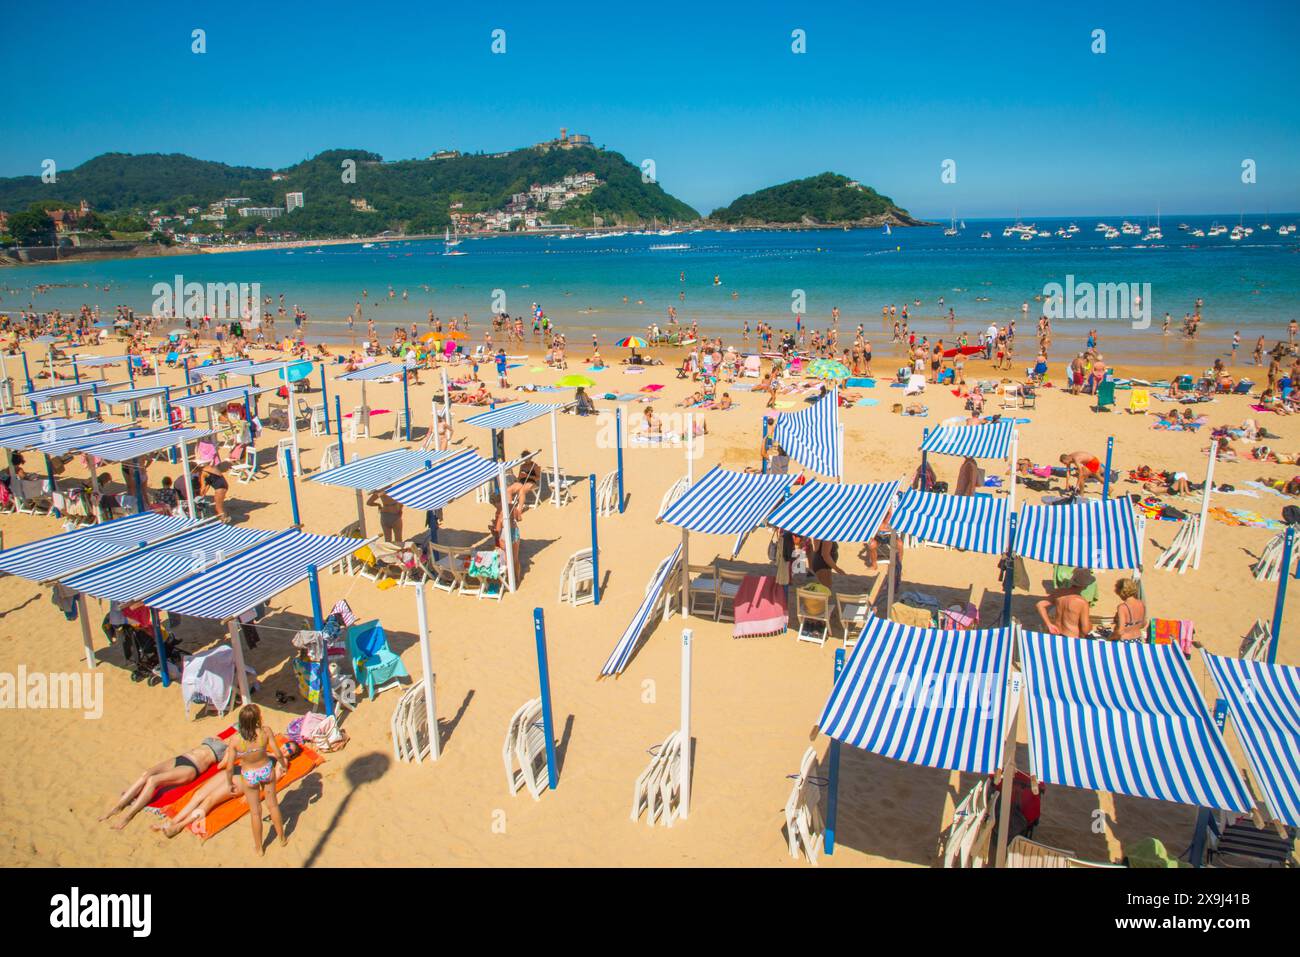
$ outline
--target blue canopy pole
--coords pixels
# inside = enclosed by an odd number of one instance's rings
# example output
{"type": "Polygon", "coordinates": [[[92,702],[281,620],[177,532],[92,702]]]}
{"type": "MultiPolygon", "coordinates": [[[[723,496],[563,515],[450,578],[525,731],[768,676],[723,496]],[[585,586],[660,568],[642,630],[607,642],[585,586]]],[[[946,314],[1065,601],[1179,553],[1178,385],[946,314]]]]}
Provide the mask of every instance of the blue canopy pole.
{"type": "MultiPolygon", "coordinates": [[[[928,453],[923,450],[921,464],[920,491],[928,491],[928,453]]],[[[929,428],[923,429],[923,445],[929,433],[929,428]]]]}
{"type": "Polygon", "coordinates": [[[1114,436],[1108,437],[1105,465],[1105,470],[1103,478],[1103,499],[1109,498],[1109,490],[1112,458],[1114,443],[1114,436]]]}
{"type": "Polygon", "coordinates": [[[624,473],[622,439],[622,423],[621,408],[616,407],[615,411],[616,419],[617,476],[618,510],[621,515],[625,509],[624,496],[624,473]]]}
{"type": "Polygon", "coordinates": [[[51,488],[51,492],[57,491],[57,487],[52,467],[52,461],[49,455],[44,455],[47,473],[47,478],[51,488]]]}
{"type": "MultiPolygon", "coordinates": [[[[29,392],[33,390],[33,382],[30,373],[28,357],[25,350],[20,350],[22,358],[25,382],[26,382],[26,390],[29,392]]],[[[33,412],[35,409],[35,405],[33,402],[33,412]]]]}
{"type": "Polygon", "coordinates": [[[765,415],[762,421],[762,438],[760,462],[761,472],[767,474],[768,464],[766,456],[768,445],[769,425],[769,421],[765,415]]]}
{"type": "MultiPolygon", "coordinates": [[[[1198,809],[1191,847],[1189,853],[1189,860],[1193,868],[1201,868],[1204,864],[1205,846],[1211,821],[1211,813],[1210,809],[1202,807],[1198,809]]],[[[1214,719],[1220,733],[1224,733],[1228,711],[1227,702],[1223,699],[1216,699],[1214,707],[1214,719]]]]}
{"type": "Polygon", "coordinates": [[[163,638],[160,618],[156,609],[150,608],[151,623],[153,628],[157,653],[159,657],[159,670],[163,688],[169,687],[171,682],[166,654],[165,642],[163,638]]]}
{"type": "MultiPolygon", "coordinates": [[[[324,620],[317,567],[309,564],[307,571],[313,618],[313,627],[317,632],[324,628],[324,620]]],[[[332,691],[332,682],[329,670],[328,642],[323,646],[323,656],[321,664],[321,702],[326,716],[333,715],[335,706],[332,691]]]]}
{"type": "Polygon", "coordinates": [[[1008,547],[1006,555],[1009,560],[1009,565],[1005,572],[1004,589],[1004,601],[1002,617],[1003,628],[1011,626],[1012,595],[1014,583],[1015,546],[1018,517],[1016,513],[1012,512],[1009,517],[1009,530],[1008,547]]]}
{"type": "Polygon", "coordinates": [[[406,411],[407,429],[407,433],[406,442],[411,441],[411,386],[408,385],[406,369],[402,369],[402,405],[406,411]]]}
{"type": "Polygon", "coordinates": [[[322,403],[324,419],[324,426],[325,434],[330,434],[331,430],[331,423],[328,397],[326,371],[323,362],[320,368],[322,398],[322,403]]]}
{"type": "Polygon", "coordinates": [[[129,380],[132,388],[135,386],[134,371],[134,357],[128,353],[127,358],[127,364],[129,380]]]}
{"type": "Polygon", "coordinates": [[[294,473],[294,463],[291,449],[285,448],[285,462],[287,470],[292,516],[294,525],[301,525],[294,473]]]}
{"type": "Polygon", "coordinates": [[[345,463],[344,450],[343,421],[341,411],[341,398],[337,395],[335,396],[336,416],[336,420],[338,424],[337,439],[339,459],[340,466],[345,463]]]}
{"type": "Polygon", "coordinates": [[[78,365],[75,353],[71,358],[74,375],[74,383],[78,385],[80,381],[78,365]]]}
{"type": "Polygon", "coordinates": [[[1290,576],[1290,565],[1295,536],[1295,525],[1288,525],[1285,533],[1282,559],[1280,569],[1268,655],[1268,664],[1275,664],[1281,629],[1288,580],[1290,576]]]}
{"type": "Polygon", "coordinates": [[[543,610],[538,606],[533,614],[539,673],[540,695],[543,714],[543,727],[546,744],[546,754],[549,788],[554,791],[558,784],[558,775],[547,653],[543,610]]]}
{"type": "Polygon", "coordinates": [[[598,606],[600,602],[600,586],[597,517],[597,479],[595,473],[589,475],[590,520],[591,534],[591,544],[593,571],[593,603],[598,606]]]}
{"type": "MultiPolygon", "coordinates": [[[[827,812],[825,827],[823,848],[826,855],[833,855],[834,851],[838,801],[838,782],[840,758],[840,742],[832,737],[830,745],[827,796],[827,812]]],[[[845,652],[843,648],[836,650],[834,660],[834,682],[838,682],[845,663],[845,652]]]]}
{"type": "Polygon", "coordinates": [[[245,420],[250,426],[251,431],[252,414],[250,396],[249,392],[246,389],[243,394],[244,396],[244,400],[245,420]]]}
{"type": "MultiPolygon", "coordinates": [[[[164,399],[164,420],[166,427],[170,427],[171,423],[171,407],[170,386],[164,388],[163,401],[164,399]]],[[[179,458],[175,447],[169,447],[168,454],[170,463],[175,464],[179,458]]],[[[96,398],[96,408],[98,412],[99,401],[96,398]]]]}
{"type": "Polygon", "coordinates": [[[143,482],[144,478],[143,470],[138,464],[133,466],[133,472],[135,479],[137,506],[138,511],[142,513],[146,510],[143,482]]]}
{"type": "MultiPolygon", "coordinates": [[[[429,533],[429,542],[433,544],[438,542],[437,536],[438,524],[435,510],[426,510],[426,523],[429,533]]],[[[432,470],[432,460],[426,460],[424,467],[426,472],[432,470]]]]}

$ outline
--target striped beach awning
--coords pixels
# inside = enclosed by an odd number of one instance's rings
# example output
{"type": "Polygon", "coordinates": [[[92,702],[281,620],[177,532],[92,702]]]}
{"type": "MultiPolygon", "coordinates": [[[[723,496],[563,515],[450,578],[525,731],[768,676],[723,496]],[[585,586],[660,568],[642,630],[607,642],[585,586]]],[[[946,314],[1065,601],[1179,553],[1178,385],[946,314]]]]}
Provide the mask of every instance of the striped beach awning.
{"type": "Polygon", "coordinates": [[[460,450],[436,463],[431,470],[423,471],[387,489],[388,496],[406,506],[425,511],[439,510],[461,496],[496,478],[498,474],[498,462],[483,457],[471,449],[460,450]]]}
{"type": "Polygon", "coordinates": [[[776,419],[773,441],[789,456],[807,468],[827,476],[840,477],[842,452],[839,422],[838,390],[832,389],[808,408],[797,412],[779,414],[776,419]]]}
{"type": "Polygon", "coordinates": [[[1265,804],[1274,819],[1294,827],[1300,827],[1300,668],[1202,653],[1211,676],[1227,703],[1234,722],[1233,726],[1265,804]]]}
{"type": "Polygon", "coordinates": [[[382,378],[402,376],[405,371],[406,367],[403,363],[393,362],[382,362],[361,368],[335,377],[337,381],[371,381],[382,378]]]}
{"type": "Polygon", "coordinates": [[[247,386],[232,386],[207,392],[203,392],[172,399],[171,405],[175,408],[200,410],[233,402],[243,403],[246,394],[251,398],[266,392],[275,390],[278,386],[263,386],[253,387],[251,384],[247,386]]]}
{"type": "Polygon", "coordinates": [[[194,523],[188,519],[162,515],[154,512],[145,512],[98,524],[81,527],[65,533],[0,551],[0,571],[39,582],[53,580],[74,571],[108,559],[192,527],[194,523]]]}
{"type": "Polygon", "coordinates": [[[262,375],[273,375],[282,372],[286,365],[291,367],[304,360],[294,359],[286,360],[269,360],[247,364],[240,368],[232,370],[227,374],[235,376],[251,378],[262,375]]]}
{"type": "Polygon", "coordinates": [[[1141,567],[1141,546],[1133,507],[1127,496],[1065,505],[1028,505],[1020,509],[1014,550],[1023,557],[1048,563],[1095,569],[1135,569],[1141,567]]]}
{"type": "Polygon", "coordinates": [[[1001,554],[1006,550],[1008,529],[1008,500],[987,495],[960,496],[942,493],[909,490],[904,492],[891,518],[891,527],[900,534],[953,547],[990,554],[1001,554]]]}
{"type": "Polygon", "coordinates": [[[925,629],[870,617],[823,710],[819,723],[821,731],[836,740],[883,756],[918,765],[989,775],[1000,766],[1007,721],[1006,698],[1013,638],[1010,628],[961,631],[925,629]]]}
{"type": "Polygon", "coordinates": [[[39,403],[88,395],[99,392],[107,392],[124,383],[118,382],[106,382],[88,379],[79,383],[70,383],[34,390],[23,394],[20,398],[21,402],[39,403]]]}
{"type": "Polygon", "coordinates": [[[1048,783],[1240,812],[1249,811],[1254,806],[1180,651],[1174,644],[1098,641],[1024,631],[1020,632],[1020,654],[1025,676],[1031,774],[1048,783]]]}
{"type": "Polygon", "coordinates": [[[41,417],[32,414],[15,412],[0,414],[0,428],[7,428],[13,426],[26,424],[37,420],[41,417]]]}
{"type": "Polygon", "coordinates": [[[178,581],[191,573],[200,571],[272,537],[274,532],[213,523],[126,554],[63,580],[68,588],[105,600],[124,602],[140,600],[178,581]]]}
{"type": "Polygon", "coordinates": [[[125,462],[169,448],[201,439],[212,435],[211,430],[195,428],[183,428],[181,429],[161,429],[108,442],[95,444],[90,451],[98,459],[114,462],[125,462]]]}
{"type": "Polygon", "coordinates": [[[797,491],[768,518],[768,524],[776,528],[823,541],[848,542],[868,542],[874,537],[897,492],[899,482],[857,484],[821,483],[809,482],[797,491]]]}
{"type": "Polygon", "coordinates": [[[22,421],[17,421],[10,425],[0,426],[0,440],[7,440],[16,437],[40,432],[48,427],[69,424],[75,420],[55,416],[45,417],[34,416],[22,421]]]}
{"type": "MultiPolygon", "coordinates": [[[[105,395],[97,395],[96,399],[100,404],[112,406],[141,401],[164,395],[168,392],[168,387],[156,386],[138,388],[112,392],[105,395]]],[[[180,398],[189,387],[180,385],[170,387],[171,392],[180,398]]]]}
{"type": "Polygon", "coordinates": [[[113,365],[129,361],[130,357],[126,355],[107,356],[86,354],[88,355],[77,355],[69,358],[78,369],[94,368],[113,365]]]}
{"type": "Polygon", "coordinates": [[[47,345],[60,341],[59,340],[63,337],[58,335],[43,334],[35,337],[30,341],[34,344],[47,345]]]}
{"type": "Polygon", "coordinates": [[[32,451],[51,456],[61,456],[69,453],[92,452],[96,446],[118,441],[157,430],[141,427],[126,426],[112,430],[88,435],[65,437],[65,433],[57,432],[58,438],[44,442],[38,446],[32,446],[32,451]]]}
{"type": "Polygon", "coordinates": [[[93,443],[108,436],[121,434],[122,424],[88,420],[49,427],[39,432],[0,441],[0,448],[29,451],[49,455],[61,455],[80,448],[82,442],[93,443]]]}
{"type": "Polygon", "coordinates": [[[760,525],[782,501],[794,479],[791,475],[730,471],[716,465],[676,500],[657,520],[695,532],[724,535],[745,535],[760,525]]]}
{"type": "Polygon", "coordinates": [[[434,451],[403,448],[371,455],[311,476],[308,480],[327,485],[344,487],[369,492],[386,488],[425,469],[426,464],[431,463],[435,466],[442,461],[458,453],[450,450],[434,451]]]}
{"type": "Polygon", "coordinates": [[[237,616],[306,579],[311,566],[324,570],[340,558],[356,550],[364,543],[354,538],[308,534],[292,528],[275,534],[261,544],[188,577],[149,597],[147,601],[151,607],[179,614],[222,621],[237,616]]]}
{"type": "Polygon", "coordinates": [[[190,368],[190,375],[202,378],[214,378],[235,373],[254,364],[253,360],[245,359],[237,359],[221,362],[214,362],[190,368]]]}
{"type": "Polygon", "coordinates": [[[565,408],[565,404],[535,403],[519,401],[471,416],[463,420],[463,425],[472,425],[495,430],[505,430],[525,423],[565,408]]]}
{"type": "Polygon", "coordinates": [[[921,452],[983,459],[1003,459],[1008,457],[1015,425],[1013,421],[1004,420],[994,423],[975,425],[941,426],[930,431],[920,446],[921,452]]]}
{"type": "Polygon", "coordinates": [[[679,563],[682,549],[680,543],[670,555],[659,564],[645,593],[644,599],[613,650],[602,667],[601,676],[619,675],[631,659],[645,632],[651,613],[662,594],[667,581],[679,563]]]}

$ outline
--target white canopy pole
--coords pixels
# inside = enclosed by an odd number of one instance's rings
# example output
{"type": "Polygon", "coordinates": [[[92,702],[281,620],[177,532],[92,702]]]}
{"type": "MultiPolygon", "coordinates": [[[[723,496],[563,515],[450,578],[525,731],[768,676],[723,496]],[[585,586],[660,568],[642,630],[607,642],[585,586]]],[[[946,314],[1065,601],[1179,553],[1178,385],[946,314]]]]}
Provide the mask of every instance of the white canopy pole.
{"type": "Polygon", "coordinates": [[[1207,523],[1209,506],[1218,446],[1217,440],[1211,437],[1205,482],[1203,490],[1198,532],[1193,562],[1193,569],[1199,569],[1207,523]]]}
{"type": "Polygon", "coordinates": [[[839,441],[836,456],[837,474],[836,478],[839,483],[843,483],[844,465],[843,451],[844,449],[844,426],[842,422],[838,424],[838,437],[839,441]]]}
{"type": "Polygon", "coordinates": [[[682,527],[682,543],[680,593],[681,614],[685,617],[690,617],[689,594],[689,529],[682,527]]]}
{"type": "Polygon", "coordinates": [[[513,522],[508,497],[504,462],[498,462],[498,484],[503,520],[502,535],[507,566],[509,590],[513,593],[516,589],[517,578],[514,562],[513,535],[513,522]]]}
{"type": "Polygon", "coordinates": [[[1016,496],[1018,449],[1018,429],[1012,431],[1009,465],[1010,463],[1010,480],[1008,513],[1015,511],[1016,496]]]}
{"type": "Polygon", "coordinates": [[[195,495],[192,480],[192,475],[188,455],[188,443],[183,441],[178,443],[185,484],[186,498],[188,514],[191,521],[196,521],[195,495]]]}
{"type": "Polygon", "coordinates": [[[687,442],[686,449],[687,468],[688,484],[693,484],[693,454],[694,446],[693,413],[688,412],[686,415],[686,438],[687,442]]]}
{"type": "Polygon", "coordinates": [[[296,422],[296,410],[292,386],[290,382],[288,373],[289,365],[287,361],[282,364],[282,371],[286,392],[286,400],[293,452],[293,463],[295,476],[302,474],[298,434],[296,422]]]}
{"type": "Polygon", "coordinates": [[[4,357],[4,351],[3,344],[0,344],[0,382],[4,382],[0,389],[0,411],[8,411],[9,403],[9,391],[7,367],[4,357]]]}
{"type": "Polygon", "coordinates": [[[446,365],[441,367],[441,374],[444,398],[444,415],[448,425],[450,426],[452,421],[451,414],[451,406],[448,379],[446,365]]]}
{"type": "Polygon", "coordinates": [[[679,736],[681,761],[680,780],[679,816],[682,821],[688,819],[691,790],[690,786],[691,758],[691,701],[692,667],[692,629],[686,628],[682,634],[681,669],[681,715],[679,736]]]}
{"type": "MultiPolygon", "coordinates": [[[[1006,859],[1010,821],[1010,816],[1014,786],[1016,745],[1019,733],[1020,724],[1024,719],[1024,708],[1016,707],[1016,719],[1006,733],[1003,750],[998,827],[998,838],[995,851],[995,867],[1006,868],[1006,859]]],[[[1014,706],[1010,699],[1012,694],[1019,691],[1018,687],[1013,693],[1012,675],[1008,675],[1005,695],[1004,714],[1014,706]]],[[[1013,637],[1018,635],[1018,627],[1013,624],[1013,637]]]]}
{"type": "Polygon", "coordinates": [[[440,739],[436,716],[435,695],[434,687],[436,678],[432,668],[430,641],[427,623],[427,614],[424,581],[416,582],[417,615],[424,682],[424,700],[431,758],[435,761],[440,757],[440,739]]]}
{"type": "MultiPolygon", "coordinates": [[[[360,534],[364,538],[366,534],[366,523],[364,507],[364,496],[361,488],[356,488],[355,493],[357,512],[357,518],[360,534]]],[[[356,462],[358,457],[358,453],[352,452],[351,462],[356,462]]]]}
{"type": "Polygon", "coordinates": [[[553,451],[553,485],[551,495],[556,508],[560,508],[560,472],[558,456],[558,438],[557,411],[553,409],[550,414],[553,451]]]}
{"type": "Polygon", "coordinates": [[[887,576],[887,595],[886,618],[891,614],[894,601],[895,589],[895,570],[897,566],[899,539],[897,533],[891,529],[890,536],[890,543],[889,566],[887,576]]]}
{"type": "Polygon", "coordinates": [[[95,668],[97,663],[94,656],[92,637],[86,601],[84,593],[78,593],[77,600],[87,667],[91,669],[95,668]]]}
{"type": "Polygon", "coordinates": [[[237,681],[243,704],[251,703],[251,697],[244,660],[239,622],[237,618],[232,618],[228,624],[228,633],[234,655],[237,681]]]}

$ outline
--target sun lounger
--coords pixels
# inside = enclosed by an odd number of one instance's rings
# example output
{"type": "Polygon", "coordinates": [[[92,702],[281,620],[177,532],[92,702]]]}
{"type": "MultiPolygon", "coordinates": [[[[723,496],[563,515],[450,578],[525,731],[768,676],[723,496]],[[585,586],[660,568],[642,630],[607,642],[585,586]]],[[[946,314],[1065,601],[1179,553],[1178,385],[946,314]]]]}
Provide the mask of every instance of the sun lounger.
{"type": "Polygon", "coordinates": [[[395,758],[400,761],[420,762],[432,752],[425,701],[425,682],[422,678],[406,690],[395,709],[390,722],[390,730],[393,740],[395,758]]]}
{"type": "Polygon", "coordinates": [[[785,805],[785,820],[789,852],[793,858],[798,859],[801,851],[815,867],[818,863],[817,856],[821,848],[821,834],[825,830],[820,808],[821,793],[825,782],[819,775],[819,767],[815,748],[809,747],[803,756],[798,774],[792,776],[795,782],[785,805]]]}
{"type": "Polygon", "coordinates": [[[511,795],[526,786],[534,800],[540,800],[541,793],[548,785],[546,766],[546,744],[540,699],[532,699],[516,712],[506,739],[507,747],[513,742],[513,759],[503,750],[511,795]]]}
{"type": "Polygon", "coordinates": [[[666,491],[662,499],[658,514],[662,515],[683,494],[690,488],[690,479],[686,476],[682,476],[666,491]]]}
{"type": "Polygon", "coordinates": [[[560,576],[558,600],[575,605],[594,601],[594,569],[592,548],[585,548],[574,553],[568,558],[560,576]]]}

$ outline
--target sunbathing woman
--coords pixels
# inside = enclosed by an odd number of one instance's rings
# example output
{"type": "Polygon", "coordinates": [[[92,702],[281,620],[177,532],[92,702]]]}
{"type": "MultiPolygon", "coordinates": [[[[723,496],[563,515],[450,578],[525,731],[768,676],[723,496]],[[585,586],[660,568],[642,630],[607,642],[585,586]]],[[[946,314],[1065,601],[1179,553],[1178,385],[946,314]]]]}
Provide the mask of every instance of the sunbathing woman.
{"type": "Polygon", "coordinates": [[[257,856],[263,855],[262,800],[265,795],[271,819],[281,845],[288,843],[276,794],[277,764],[284,770],[288,770],[289,762],[270,729],[263,724],[260,708],[254,704],[245,704],[239,713],[237,724],[240,740],[226,751],[223,764],[227,786],[235,787],[234,773],[236,761],[241,766],[237,783],[249,805],[253,839],[257,856]]]}
{"type": "MultiPolygon", "coordinates": [[[[173,819],[164,823],[153,823],[152,829],[171,839],[192,825],[203,821],[216,807],[240,796],[241,792],[239,786],[228,780],[225,775],[215,774],[195,790],[189,800],[173,819]]],[[[301,746],[292,740],[283,745],[286,756],[290,761],[301,752],[301,746]]],[[[204,833],[200,823],[198,833],[204,833]]]]}
{"type": "Polygon", "coordinates": [[[522,454],[525,459],[520,466],[516,481],[507,488],[507,494],[512,507],[522,508],[525,504],[527,495],[537,489],[542,479],[542,471],[536,460],[526,457],[531,454],[526,449],[522,454]]]}
{"type": "Polygon", "coordinates": [[[155,796],[162,789],[188,783],[192,781],[214,764],[222,760],[227,750],[226,742],[214,737],[204,738],[200,746],[157,764],[143,772],[121,797],[99,820],[105,821],[130,806],[126,817],[112,826],[119,830],[125,827],[155,796]]]}

